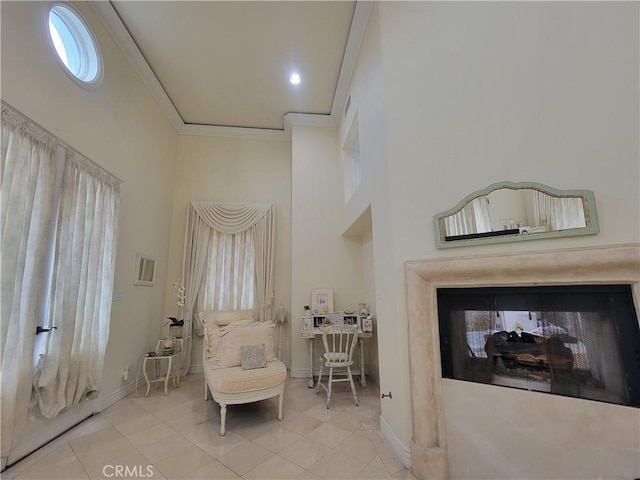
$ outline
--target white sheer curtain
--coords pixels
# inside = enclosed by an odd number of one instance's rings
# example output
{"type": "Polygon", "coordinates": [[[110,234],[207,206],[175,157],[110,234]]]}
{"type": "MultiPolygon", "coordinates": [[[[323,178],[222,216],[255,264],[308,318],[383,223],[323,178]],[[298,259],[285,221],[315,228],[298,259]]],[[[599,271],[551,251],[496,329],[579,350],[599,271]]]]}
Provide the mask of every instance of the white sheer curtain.
{"type": "Polygon", "coordinates": [[[46,417],[54,417],[63,410],[84,400],[96,397],[100,384],[104,355],[108,338],[114,274],[121,182],[76,152],[68,152],[64,175],[57,234],[50,307],[50,324],[57,326],[57,331],[47,338],[46,350],[39,363],[34,385],[40,411],[46,417]]]}
{"type": "Polygon", "coordinates": [[[488,200],[486,196],[481,196],[467,203],[460,211],[453,215],[448,216],[445,220],[446,236],[462,235],[488,232],[492,231],[491,220],[488,205],[488,200]]]}
{"type": "MultiPolygon", "coordinates": [[[[254,251],[255,295],[254,305],[258,311],[258,316],[261,322],[271,318],[273,290],[273,275],[275,244],[275,207],[271,204],[254,203],[232,204],[191,201],[189,206],[187,222],[183,263],[183,284],[185,288],[185,325],[193,320],[195,333],[202,336],[202,326],[197,318],[193,315],[206,267],[206,260],[211,256],[214,245],[211,240],[214,233],[230,235],[244,234],[250,236],[254,251]]],[[[220,242],[215,241],[216,249],[220,242]]],[[[187,332],[191,333],[188,325],[187,332]]]]}
{"type": "Polygon", "coordinates": [[[54,199],[57,172],[55,158],[56,139],[3,104],[2,109],[1,206],[0,212],[1,262],[0,342],[2,363],[1,392],[1,456],[6,460],[15,439],[26,419],[30,400],[36,325],[45,317],[46,301],[40,301],[46,288],[50,264],[49,260],[56,210],[54,199]]]}
{"type": "Polygon", "coordinates": [[[54,136],[6,104],[2,101],[2,131],[0,235],[1,239],[1,281],[0,356],[2,360],[1,393],[1,441],[3,466],[25,422],[30,408],[36,405],[45,416],[53,416],[97,391],[99,387],[111,306],[119,203],[121,182],[61,142],[54,136]],[[52,332],[37,339],[46,351],[40,357],[39,368],[34,371],[36,328],[40,325],[57,327],[52,332]],[[36,390],[38,403],[31,401],[36,390]]]}
{"type": "Polygon", "coordinates": [[[197,298],[197,307],[198,311],[207,310],[240,310],[253,309],[255,305],[255,268],[256,256],[254,240],[251,232],[247,231],[234,234],[225,234],[213,230],[208,247],[208,255],[205,262],[206,267],[197,298]]]}
{"type": "Polygon", "coordinates": [[[584,227],[586,226],[586,220],[584,214],[584,207],[582,198],[554,197],[543,192],[535,191],[533,193],[534,218],[535,226],[547,226],[549,230],[559,230],[584,227]]]}

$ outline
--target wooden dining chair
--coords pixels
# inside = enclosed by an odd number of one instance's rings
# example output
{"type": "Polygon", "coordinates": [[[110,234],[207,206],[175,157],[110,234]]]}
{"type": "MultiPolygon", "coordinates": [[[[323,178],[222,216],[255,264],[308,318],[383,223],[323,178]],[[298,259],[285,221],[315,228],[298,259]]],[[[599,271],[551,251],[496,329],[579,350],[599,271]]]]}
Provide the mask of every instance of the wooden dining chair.
{"type": "Polygon", "coordinates": [[[355,386],[350,368],[353,363],[353,354],[358,338],[358,329],[356,325],[330,325],[324,329],[322,338],[325,351],[322,360],[316,388],[316,394],[322,387],[327,393],[327,398],[326,405],[328,410],[332,393],[332,384],[339,382],[349,382],[355,404],[358,405],[358,401],[355,386]],[[322,384],[323,369],[328,367],[328,379],[326,385],[322,384]],[[336,374],[340,375],[339,379],[334,377],[334,369],[339,369],[336,374]]]}

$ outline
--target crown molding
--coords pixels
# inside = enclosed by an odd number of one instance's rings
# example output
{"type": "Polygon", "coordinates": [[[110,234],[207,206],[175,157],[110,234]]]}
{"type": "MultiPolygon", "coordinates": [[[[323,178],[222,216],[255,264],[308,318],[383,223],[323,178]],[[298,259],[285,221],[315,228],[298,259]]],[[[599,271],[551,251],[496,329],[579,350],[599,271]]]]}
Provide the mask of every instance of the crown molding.
{"type": "Polygon", "coordinates": [[[96,1],[88,2],[100,19],[109,33],[130,63],[160,108],[171,123],[179,135],[250,138],[272,140],[290,140],[292,125],[334,127],[338,125],[343,105],[347,97],[349,86],[373,4],[372,1],[357,0],[332,105],[331,113],[327,115],[296,113],[291,112],[283,115],[284,129],[266,129],[196,124],[186,124],[183,120],[113,7],[110,1],[96,1]]]}
{"type": "Polygon", "coordinates": [[[266,129],[242,127],[204,125],[196,124],[184,124],[177,130],[179,135],[201,136],[220,137],[227,137],[248,138],[266,140],[290,140],[291,136],[286,130],[266,129]]]}
{"type": "Polygon", "coordinates": [[[357,0],[351,26],[345,50],[331,110],[331,116],[336,126],[339,123],[348,94],[351,81],[356,65],[357,59],[366,30],[374,1],[362,0],[357,0]]]}
{"type": "Polygon", "coordinates": [[[131,36],[113,7],[110,1],[93,1],[88,3],[99,17],[114,40],[129,61],[140,78],[175,129],[179,132],[181,128],[185,125],[181,117],[152,70],[141,53],[131,36]]]}

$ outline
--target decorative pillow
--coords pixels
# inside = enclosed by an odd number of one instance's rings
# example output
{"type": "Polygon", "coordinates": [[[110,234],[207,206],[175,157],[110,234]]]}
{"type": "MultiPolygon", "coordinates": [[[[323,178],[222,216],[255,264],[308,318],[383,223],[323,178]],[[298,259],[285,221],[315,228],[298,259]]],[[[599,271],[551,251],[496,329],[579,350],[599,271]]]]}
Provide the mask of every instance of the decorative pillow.
{"type": "Polygon", "coordinates": [[[220,329],[221,328],[214,324],[208,326],[205,330],[204,346],[207,358],[209,359],[214,358],[220,343],[220,338],[221,334],[220,329]]]}
{"type": "Polygon", "coordinates": [[[273,323],[266,323],[258,322],[244,326],[239,326],[231,325],[221,328],[213,334],[214,338],[210,337],[211,345],[207,352],[209,356],[213,368],[226,368],[242,365],[241,345],[257,345],[264,344],[266,361],[269,362],[275,360],[274,337],[274,327],[273,323]]]}
{"type": "Polygon", "coordinates": [[[224,326],[232,324],[245,323],[252,323],[255,321],[253,317],[253,312],[249,310],[238,311],[220,312],[215,319],[215,323],[220,326],[224,326]]]}
{"type": "Polygon", "coordinates": [[[220,342],[218,329],[222,326],[227,325],[247,325],[255,322],[252,316],[253,310],[224,311],[209,310],[198,312],[199,318],[205,328],[205,349],[206,357],[210,358],[214,357],[220,342]]]}
{"type": "MultiPolygon", "coordinates": [[[[214,323],[213,325],[209,325],[205,331],[206,339],[205,343],[206,347],[207,358],[211,358],[214,357],[219,346],[220,342],[221,333],[221,329],[226,327],[220,327],[214,323]]],[[[254,324],[258,323],[251,320],[237,320],[228,326],[241,326],[254,324]]]]}
{"type": "Polygon", "coordinates": [[[198,313],[200,319],[203,324],[209,324],[214,323],[221,326],[243,322],[244,323],[250,323],[255,321],[253,317],[253,310],[248,310],[226,311],[207,310],[198,313]]]}
{"type": "Polygon", "coordinates": [[[249,370],[266,367],[265,346],[263,343],[258,345],[243,345],[240,347],[241,353],[241,365],[243,370],[249,370]]]}

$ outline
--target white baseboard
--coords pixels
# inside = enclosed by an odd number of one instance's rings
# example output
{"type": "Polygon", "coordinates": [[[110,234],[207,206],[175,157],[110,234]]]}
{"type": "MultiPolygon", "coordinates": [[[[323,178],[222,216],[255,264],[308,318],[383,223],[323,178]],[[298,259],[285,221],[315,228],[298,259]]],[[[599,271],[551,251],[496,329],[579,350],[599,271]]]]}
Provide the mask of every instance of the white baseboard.
{"type": "MultiPolygon", "coordinates": [[[[134,381],[115,391],[103,397],[101,397],[97,403],[97,410],[93,413],[98,413],[111,406],[117,402],[123,399],[136,391],[136,379],[134,381]]],[[[140,379],[137,379],[138,388],[146,389],[146,383],[144,378],[140,379]]]]}
{"type": "MultiPolygon", "coordinates": [[[[290,377],[293,378],[308,378],[309,374],[309,369],[307,368],[305,369],[290,369],[290,377]]],[[[318,372],[314,372],[315,375],[318,372]]]]}
{"type": "Polygon", "coordinates": [[[402,443],[391,429],[383,417],[380,417],[380,430],[394,452],[398,457],[405,468],[410,469],[411,467],[411,450],[402,443]]]}

